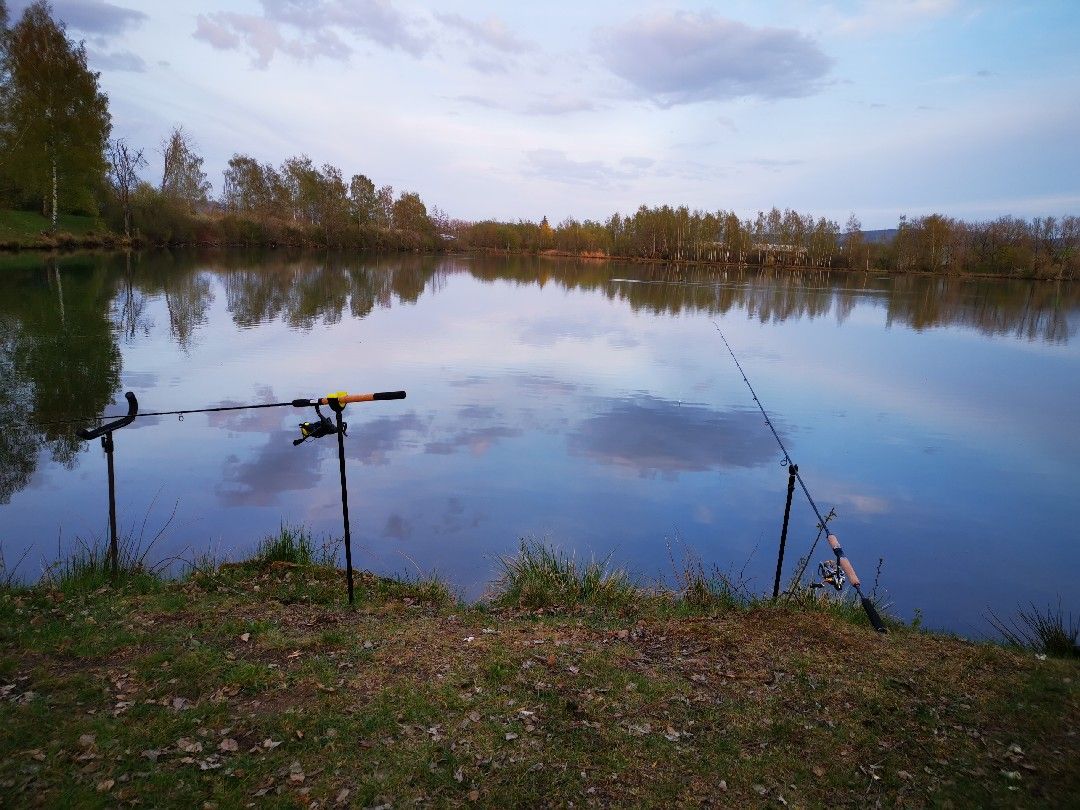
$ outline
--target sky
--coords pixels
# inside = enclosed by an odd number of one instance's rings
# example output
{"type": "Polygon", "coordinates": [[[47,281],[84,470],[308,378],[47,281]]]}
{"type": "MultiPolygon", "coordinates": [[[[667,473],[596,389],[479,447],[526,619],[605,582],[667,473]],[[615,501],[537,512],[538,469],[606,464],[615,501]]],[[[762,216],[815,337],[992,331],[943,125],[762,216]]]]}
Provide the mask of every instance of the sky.
{"type": "MultiPolygon", "coordinates": [[[[749,215],[776,205],[844,221],[854,211],[865,228],[894,227],[898,217],[940,213],[971,220],[1080,213],[1080,1],[1018,2],[990,0],[888,0],[677,2],[616,1],[519,3],[394,0],[258,0],[167,2],[131,0],[55,0],[52,6],[73,39],[83,40],[112,106],[114,135],[145,149],[155,171],[155,148],[177,123],[195,138],[216,192],[229,157],[238,152],[275,164],[300,153],[420,197],[462,220],[600,218],[646,205],[670,204],[749,215]]],[[[8,2],[15,18],[27,0],[8,2]]]]}

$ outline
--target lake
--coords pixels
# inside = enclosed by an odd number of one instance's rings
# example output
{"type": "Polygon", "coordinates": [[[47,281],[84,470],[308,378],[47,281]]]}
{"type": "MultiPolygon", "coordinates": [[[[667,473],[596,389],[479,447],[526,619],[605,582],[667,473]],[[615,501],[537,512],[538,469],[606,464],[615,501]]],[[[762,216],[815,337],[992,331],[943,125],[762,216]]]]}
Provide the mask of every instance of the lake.
{"type": "MultiPolygon", "coordinates": [[[[123,391],[134,391],[144,411],[279,401],[334,393],[405,389],[408,399],[348,406],[346,448],[356,566],[392,574],[436,571],[469,598],[479,597],[522,537],[541,539],[584,558],[607,557],[648,583],[669,581],[688,554],[764,592],[771,589],[787,481],[780,453],[715,327],[722,328],[820,506],[837,510],[833,527],[866,584],[886,595],[894,615],[972,636],[987,635],[986,610],[1009,616],[1030,601],[1080,611],[1077,486],[1080,482],[1080,286],[1050,282],[657,266],[540,258],[382,257],[160,252],[129,256],[7,257],[0,260],[0,540],[8,569],[29,580],[83,539],[107,536],[106,462],[99,443],[79,442],[69,421],[125,412],[123,391]]],[[[342,534],[335,439],[292,444],[312,411],[284,408],[141,419],[115,434],[118,511],[123,532],[154,543],[149,558],[242,557],[283,522],[308,525],[320,538],[342,534]]],[[[815,537],[815,518],[798,492],[792,511],[784,582],[815,537]]],[[[820,545],[807,572],[827,556],[820,545]]]]}

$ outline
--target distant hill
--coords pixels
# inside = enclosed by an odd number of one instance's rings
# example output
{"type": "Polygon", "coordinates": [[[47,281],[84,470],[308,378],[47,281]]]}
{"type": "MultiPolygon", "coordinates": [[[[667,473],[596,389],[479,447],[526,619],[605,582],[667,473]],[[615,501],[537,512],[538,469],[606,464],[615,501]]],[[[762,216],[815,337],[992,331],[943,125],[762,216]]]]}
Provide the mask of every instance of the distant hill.
{"type": "Polygon", "coordinates": [[[891,242],[899,230],[894,228],[892,229],[887,229],[869,230],[863,231],[863,237],[866,243],[878,244],[891,242]]]}

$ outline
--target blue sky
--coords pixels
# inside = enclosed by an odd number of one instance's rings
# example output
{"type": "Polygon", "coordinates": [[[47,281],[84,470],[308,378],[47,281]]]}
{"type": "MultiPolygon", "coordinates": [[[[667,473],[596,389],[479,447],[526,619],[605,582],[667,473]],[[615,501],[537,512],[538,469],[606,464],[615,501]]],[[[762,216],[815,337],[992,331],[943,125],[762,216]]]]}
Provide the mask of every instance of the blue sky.
{"type": "MultiPolygon", "coordinates": [[[[418,191],[427,203],[463,219],[601,217],[661,202],[749,213],[775,205],[843,220],[854,210],[868,228],[893,226],[898,216],[940,212],[968,219],[1080,212],[1080,2],[1021,3],[980,0],[853,0],[846,2],[595,2],[583,3],[413,2],[409,0],[239,0],[235,2],[139,2],[135,0],[56,0],[53,5],[74,38],[83,39],[112,103],[114,134],[151,151],[173,124],[182,123],[198,142],[217,191],[222,167],[235,151],[274,163],[299,152],[398,189],[418,191]]],[[[16,16],[26,2],[9,2],[16,16]]]]}

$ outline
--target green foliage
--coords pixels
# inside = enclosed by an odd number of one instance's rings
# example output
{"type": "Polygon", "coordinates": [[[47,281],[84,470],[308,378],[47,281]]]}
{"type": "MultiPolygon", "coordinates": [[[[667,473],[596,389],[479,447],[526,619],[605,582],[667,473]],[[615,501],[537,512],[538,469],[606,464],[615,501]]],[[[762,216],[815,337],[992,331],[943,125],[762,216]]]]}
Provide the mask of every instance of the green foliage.
{"type": "Polygon", "coordinates": [[[1063,658],[1080,658],[1080,623],[1070,613],[1066,619],[1059,599],[1056,610],[1052,605],[1040,610],[1032,601],[1027,609],[1018,609],[1017,617],[1006,622],[990,611],[988,619],[1009,645],[1031,649],[1051,656],[1063,658]]]}
{"type": "Polygon", "coordinates": [[[29,196],[50,207],[55,218],[58,206],[52,203],[54,181],[58,200],[65,210],[95,210],[98,191],[103,187],[106,168],[105,150],[111,127],[107,96],[99,90],[98,75],[88,69],[85,46],[67,38],[64,25],[53,19],[47,1],[35,0],[5,37],[0,76],[0,187],[11,199],[29,196]]]}
{"type": "MultiPolygon", "coordinates": [[[[32,243],[51,227],[50,220],[37,211],[0,210],[0,244],[9,243],[32,243]]],[[[58,219],[58,230],[77,236],[85,236],[104,232],[105,226],[101,219],[95,216],[68,214],[59,214],[58,219]]]]}
{"type": "Polygon", "coordinates": [[[291,526],[282,522],[278,534],[265,537],[258,544],[252,561],[261,564],[277,562],[285,562],[303,566],[311,565],[315,561],[318,552],[310,531],[300,526],[291,526]]]}
{"type": "Polygon", "coordinates": [[[532,608],[568,608],[579,604],[616,608],[632,605],[638,599],[639,591],[623,570],[609,570],[606,560],[592,560],[582,565],[562,551],[551,547],[535,539],[522,539],[517,557],[499,557],[502,574],[494,586],[495,600],[501,604],[532,608]]]}
{"type": "Polygon", "coordinates": [[[108,542],[98,537],[90,540],[76,539],[74,552],[46,567],[42,574],[42,582],[65,593],[88,593],[105,586],[130,588],[144,592],[160,588],[161,580],[146,564],[147,548],[142,548],[136,540],[121,537],[118,547],[117,573],[113,575],[108,542]]]}

